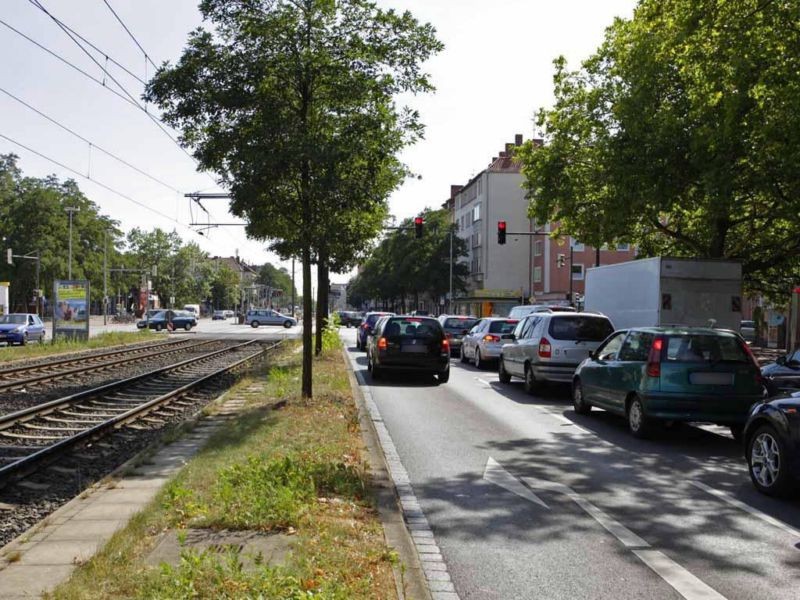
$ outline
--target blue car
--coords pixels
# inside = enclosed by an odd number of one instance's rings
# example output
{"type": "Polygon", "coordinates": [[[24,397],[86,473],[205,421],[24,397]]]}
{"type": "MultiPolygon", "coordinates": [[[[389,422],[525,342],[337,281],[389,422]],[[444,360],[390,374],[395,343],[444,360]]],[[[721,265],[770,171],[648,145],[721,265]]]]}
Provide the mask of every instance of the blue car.
{"type": "Polygon", "coordinates": [[[45,325],[37,315],[25,313],[14,313],[0,316],[0,343],[25,345],[30,341],[39,341],[41,344],[45,338],[45,325]]]}

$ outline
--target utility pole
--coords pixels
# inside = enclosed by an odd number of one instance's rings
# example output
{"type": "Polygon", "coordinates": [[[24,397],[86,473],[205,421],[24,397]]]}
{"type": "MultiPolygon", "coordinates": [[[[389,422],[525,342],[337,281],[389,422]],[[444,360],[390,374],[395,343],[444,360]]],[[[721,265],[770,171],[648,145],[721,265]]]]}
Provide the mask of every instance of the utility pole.
{"type": "Polygon", "coordinates": [[[65,209],[68,213],[69,217],[69,236],[68,265],[68,280],[72,280],[72,238],[73,216],[74,212],[76,212],[80,209],[77,207],[65,207],[65,209]]]}
{"type": "Polygon", "coordinates": [[[104,250],[103,273],[104,278],[103,301],[103,309],[104,325],[107,325],[108,307],[107,270],[107,235],[108,231],[107,228],[104,232],[104,250]]]}
{"type": "Polygon", "coordinates": [[[449,265],[449,290],[448,309],[448,313],[453,314],[453,308],[452,310],[453,302],[453,247],[454,225],[455,224],[451,223],[450,228],[450,241],[449,258],[450,256],[449,265]]]}
{"type": "Polygon", "coordinates": [[[291,315],[294,319],[295,315],[295,259],[296,258],[292,257],[292,279],[291,302],[292,304],[291,309],[291,315]]]}

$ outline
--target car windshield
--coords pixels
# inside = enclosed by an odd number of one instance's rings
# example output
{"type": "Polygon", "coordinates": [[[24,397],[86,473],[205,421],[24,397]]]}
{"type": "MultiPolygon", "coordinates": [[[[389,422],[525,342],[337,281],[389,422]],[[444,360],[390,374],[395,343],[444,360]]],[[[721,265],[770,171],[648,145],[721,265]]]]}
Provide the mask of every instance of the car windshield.
{"type": "Polygon", "coordinates": [[[373,327],[376,322],[381,318],[387,315],[383,314],[372,314],[367,317],[366,322],[369,327],[373,327]]]}
{"type": "Polygon", "coordinates": [[[516,320],[506,320],[504,321],[494,321],[490,323],[489,329],[489,333],[494,333],[505,334],[512,333],[519,322],[516,320]]]}
{"type": "Polygon", "coordinates": [[[468,330],[472,328],[478,321],[478,319],[472,318],[449,318],[444,321],[444,328],[449,329],[468,330]]]}
{"type": "Polygon", "coordinates": [[[391,319],[386,323],[383,333],[384,337],[397,337],[419,339],[430,339],[443,336],[437,320],[410,317],[408,318],[401,318],[391,319]]]}
{"type": "Polygon", "coordinates": [[[665,361],[672,362],[712,363],[723,362],[750,363],[750,358],[739,339],[734,336],[706,334],[683,334],[669,336],[666,346],[665,361]]]}
{"type": "Polygon", "coordinates": [[[549,330],[549,335],[558,340],[602,341],[613,332],[613,328],[609,320],[605,317],[589,316],[576,316],[561,316],[551,319],[549,330]]]}
{"type": "Polygon", "coordinates": [[[13,314],[9,315],[5,315],[0,318],[0,324],[24,324],[28,321],[26,315],[20,315],[13,314]]]}

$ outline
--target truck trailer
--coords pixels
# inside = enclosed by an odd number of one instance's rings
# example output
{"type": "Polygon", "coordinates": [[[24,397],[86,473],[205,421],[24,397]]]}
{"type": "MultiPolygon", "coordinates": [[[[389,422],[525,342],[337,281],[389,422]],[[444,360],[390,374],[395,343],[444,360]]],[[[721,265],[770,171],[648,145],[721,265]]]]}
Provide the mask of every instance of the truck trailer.
{"type": "Polygon", "coordinates": [[[585,310],[601,312],[610,318],[616,329],[653,326],[676,326],[713,327],[739,331],[741,319],[742,299],[741,263],[729,261],[683,258],[655,257],[587,269],[584,302],[585,310]]]}

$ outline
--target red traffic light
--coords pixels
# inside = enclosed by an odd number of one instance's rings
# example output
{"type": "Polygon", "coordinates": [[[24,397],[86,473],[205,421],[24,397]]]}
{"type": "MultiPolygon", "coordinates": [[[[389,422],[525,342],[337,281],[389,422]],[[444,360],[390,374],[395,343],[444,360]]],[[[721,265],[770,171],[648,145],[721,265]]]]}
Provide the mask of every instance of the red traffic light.
{"type": "Polygon", "coordinates": [[[498,221],[497,227],[498,239],[498,244],[503,246],[506,242],[506,221],[498,221]]]}
{"type": "Polygon", "coordinates": [[[424,221],[423,217],[419,216],[414,218],[415,236],[417,238],[422,238],[424,221]]]}
{"type": "Polygon", "coordinates": [[[423,225],[424,222],[422,217],[415,217],[414,221],[415,225],[423,225]]]}

